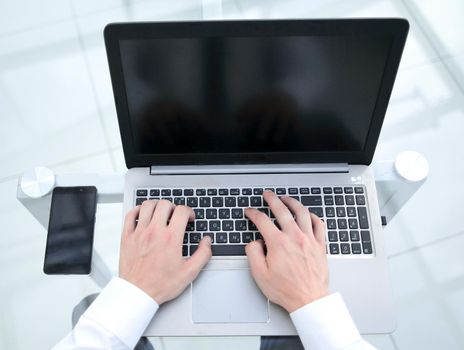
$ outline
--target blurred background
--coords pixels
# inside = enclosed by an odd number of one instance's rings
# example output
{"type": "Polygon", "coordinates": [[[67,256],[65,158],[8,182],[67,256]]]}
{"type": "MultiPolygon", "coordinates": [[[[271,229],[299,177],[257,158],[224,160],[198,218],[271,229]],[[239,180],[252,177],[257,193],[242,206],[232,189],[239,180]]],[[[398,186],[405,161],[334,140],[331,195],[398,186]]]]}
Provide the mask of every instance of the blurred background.
{"type": "MultiPolygon", "coordinates": [[[[98,291],[98,287],[86,276],[45,276],[42,271],[46,232],[16,199],[17,182],[23,171],[37,165],[47,166],[57,173],[78,172],[122,172],[126,170],[123,157],[102,33],[106,23],[118,21],[166,21],[216,19],[378,17],[403,17],[409,20],[411,28],[374,160],[393,159],[402,150],[415,150],[425,155],[431,165],[429,179],[384,230],[396,304],[397,328],[392,335],[369,335],[365,338],[380,349],[464,349],[464,222],[463,218],[464,138],[464,0],[237,0],[233,1],[193,0],[160,1],[140,0],[47,0],[1,0],[0,5],[0,220],[2,224],[0,246],[0,349],[49,349],[71,330],[71,310],[84,296],[98,291]]],[[[118,259],[122,204],[99,205],[94,246],[115,271],[118,259]]],[[[237,338],[151,339],[156,349],[237,349],[259,349],[259,339],[252,337],[237,338]]]]}

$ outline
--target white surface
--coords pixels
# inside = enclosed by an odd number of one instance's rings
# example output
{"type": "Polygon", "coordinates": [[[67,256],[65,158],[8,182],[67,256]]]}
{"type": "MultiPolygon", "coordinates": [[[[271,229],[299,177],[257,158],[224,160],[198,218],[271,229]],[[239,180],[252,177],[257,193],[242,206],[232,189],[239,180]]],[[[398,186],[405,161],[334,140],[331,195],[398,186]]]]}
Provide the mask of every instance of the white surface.
{"type": "MultiPolygon", "coordinates": [[[[69,330],[71,310],[82,297],[96,291],[96,286],[84,277],[52,278],[41,273],[46,234],[15,198],[18,177],[27,169],[40,163],[55,171],[84,172],[125,170],[110,86],[101,30],[111,20],[200,19],[199,1],[164,2],[154,1],[109,1],[73,0],[74,13],[69,1],[0,1],[0,206],[0,221],[2,225],[0,245],[0,349],[48,349],[69,330]],[[54,133],[47,133],[43,125],[55,125],[54,133]]],[[[381,349],[462,349],[464,338],[464,275],[461,249],[464,245],[463,199],[464,99],[464,28],[462,24],[464,13],[462,0],[288,0],[238,0],[224,2],[225,16],[232,18],[398,16],[409,18],[411,29],[376,154],[376,159],[392,159],[398,152],[408,149],[418,150],[431,163],[428,181],[385,230],[398,315],[398,327],[392,336],[367,336],[368,340],[381,349]],[[411,3],[419,8],[424,17],[410,7],[411,3]]],[[[98,209],[95,245],[111,266],[117,265],[122,205],[107,204],[98,209]]],[[[156,349],[259,349],[256,338],[176,338],[152,339],[156,349]]]]}
{"type": "Polygon", "coordinates": [[[395,160],[395,168],[399,175],[400,175],[405,179],[412,182],[417,182],[425,179],[429,172],[429,165],[427,159],[419,153],[415,151],[404,151],[397,156],[395,160]]]}

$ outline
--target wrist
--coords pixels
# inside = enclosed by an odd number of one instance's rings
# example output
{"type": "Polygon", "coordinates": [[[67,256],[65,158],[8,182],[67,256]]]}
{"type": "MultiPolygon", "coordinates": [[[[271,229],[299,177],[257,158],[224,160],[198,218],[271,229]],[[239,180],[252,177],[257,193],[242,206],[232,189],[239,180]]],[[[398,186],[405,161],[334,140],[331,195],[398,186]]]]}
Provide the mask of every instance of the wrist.
{"type": "Polygon", "coordinates": [[[306,295],[302,295],[294,298],[288,303],[283,307],[287,310],[287,312],[291,313],[298,309],[315,301],[323,298],[329,295],[329,291],[322,291],[316,294],[306,295]]]}

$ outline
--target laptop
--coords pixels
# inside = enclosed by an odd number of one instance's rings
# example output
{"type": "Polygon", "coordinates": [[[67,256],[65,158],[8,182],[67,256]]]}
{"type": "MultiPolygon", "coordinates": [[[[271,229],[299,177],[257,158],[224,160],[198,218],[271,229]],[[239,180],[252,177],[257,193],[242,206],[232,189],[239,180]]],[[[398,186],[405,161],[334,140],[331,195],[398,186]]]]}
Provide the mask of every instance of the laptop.
{"type": "Polygon", "coordinates": [[[327,228],[327,251],[330,275],[330,289],[341,293],[361,333],[389,333],[395,329],[394,311],[380,216],[373,173],[369,166],[374,153],[401,57],[409,26],[405,19],[333,19],[329,20],[267,20],[137,23],[117,23],[106,26],[104,34],[125,160],[128,170],[125,177],[124,212],[146,200],[164,198],[176,203],[190,206],[195,210],[196,220],[186,226],[182,252],[186,259],[195,251],[201,238],[207,234],[213,239],[213,257],[197,278],[178,298],[162,305],[145,332],[148,336],[295,335],[296,331],[286,311],[265,298],[252,279],[244,248],[247,243],[262,236],[256,227],[244,217],[243,208],[254,206],[276,220],[262,197],[263,190],[271,189],[278,195],[291,195],[325,221],[327,228]]]}

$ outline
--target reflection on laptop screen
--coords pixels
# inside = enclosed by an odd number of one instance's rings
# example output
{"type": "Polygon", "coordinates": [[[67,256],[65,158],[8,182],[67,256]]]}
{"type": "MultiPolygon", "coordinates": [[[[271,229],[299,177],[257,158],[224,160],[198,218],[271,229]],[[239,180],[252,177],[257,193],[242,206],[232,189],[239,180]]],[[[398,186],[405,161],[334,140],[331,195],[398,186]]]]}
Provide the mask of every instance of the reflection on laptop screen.
{"type": "Polygon", "coordinates": [[[218,37],[120,40],[122,65],[136,153],[147,154],[198,153],[299,152],[360,151],[364,148],[392,40],[387,36],[282,36],[278,37],[218,37]]]}

